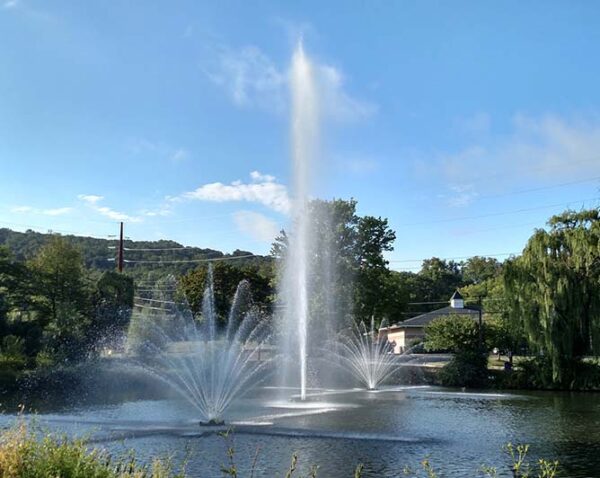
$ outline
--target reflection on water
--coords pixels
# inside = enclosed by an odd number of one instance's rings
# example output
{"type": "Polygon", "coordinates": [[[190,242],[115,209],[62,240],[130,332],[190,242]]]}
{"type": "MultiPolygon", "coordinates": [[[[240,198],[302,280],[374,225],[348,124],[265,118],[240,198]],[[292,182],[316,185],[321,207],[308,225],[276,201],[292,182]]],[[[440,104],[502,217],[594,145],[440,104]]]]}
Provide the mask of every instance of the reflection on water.
{"type": "MultiPolygon", "coordinates": [[[[237,423],[234,438],[237,463],[242,472],[251,465],[259,448],[256,476],[279,476],[286,468],[293,452],[298,452],[301,468],[318,463],[320,476],[333,478],[351,476],[357,463],[365,463],[366,476],[400,476],[404,465],[416,466],[426,455],[449,476],[475,476],[480,464],[496,465],[506,470],[504,476],[510,476],[500,448],[508,441],[531,444],[533,455],[559,459],[564,467],[563,477],[596,477],[600,461],[600,395],[568,393],[470,393],[430,387],[399,387],[377,392],[317,390],[311,392],[314,401],[310,405],[279,401],[275,390],[265,388],[252,397],[240,401],[232,411],[230,422],[237,423]]],[[[134,447],[142,457],[172,454],[182,457],[185,449],[193,456],[187,468],[193,476],[220,476],[219,468],[226,458],[226,442],[212,430],[201,429],[192,410],[183,403],[173,400],[140,400],[100,406],[73,407],[57,412],[48,409],[38,415],[40,422],[72,434],[90,434],[96,442],[112,450],[134,447]]],[[[0,424],[7,424],[15,415],[2,415],[0,424]]]]}

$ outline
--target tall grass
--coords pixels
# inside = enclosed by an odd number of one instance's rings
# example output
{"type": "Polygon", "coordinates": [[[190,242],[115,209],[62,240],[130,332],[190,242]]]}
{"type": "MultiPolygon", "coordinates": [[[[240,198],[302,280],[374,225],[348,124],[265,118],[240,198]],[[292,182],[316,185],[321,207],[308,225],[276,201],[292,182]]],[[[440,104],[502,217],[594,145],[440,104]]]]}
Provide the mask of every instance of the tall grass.
{"type": "MultiPolygon", "coordinates": [[[[64,435],[43,434],[28,425],[25,419],[20,418],[15,426],[0,433],[0,478],[186,478],[185,464],[176,472],[170,460],[154,459],[151,463],[145,464],[138,461],[133,452],[114,457],[105,450],[91,447],[83,440],[68,438],[64,435]]],[[[513,445],[508,443],[504,450],[508,459],[504,470],[510,472],[514,478],[556,478],[558,471],[558,462],[541,459],[533,462],[528,461],[529,446],[525,445],[513,445]]],[[[427,458],[414,470],[407,467],[398,472],[398,476],[417,478],[437,478],[442,476],[434,467],[427,458]]],[[[227,464],[221,467],[221,476],[231,478],[241,478],[235,460],[235,452],[231,439],[231,431],[222,434],[228,444],[227,453],[227,464]]],[[[307,475],[299,475],[298,456],[294,454],[288,469],[283,471],[280,476],[287,478],[317,478],[318,466],[311,466],[307,475]]],[[[501,474],[496,468],[482,467],[469,475],[464,476],[496,478],[501,474]]],[[[366,470],[359,464],[353,474],[354,478],[362,478],[366,470]]],[[[251,472],[248,476],[254,478],[256,455],[251,472]]]]}
{"type": "Polygon", "coordinates": [[[167,478],[184,478],[185,472],[174,472],[169,460],[154,459],[150,464],[140,464],[132,453],[114,458],[105,450],[89,447],[84,440],[69,439],[65,436],[56,437],[48,434],[41,436],[30,428],[24,420],[19,420],[18,424],[0,434],[0,478],[167,478]]]}

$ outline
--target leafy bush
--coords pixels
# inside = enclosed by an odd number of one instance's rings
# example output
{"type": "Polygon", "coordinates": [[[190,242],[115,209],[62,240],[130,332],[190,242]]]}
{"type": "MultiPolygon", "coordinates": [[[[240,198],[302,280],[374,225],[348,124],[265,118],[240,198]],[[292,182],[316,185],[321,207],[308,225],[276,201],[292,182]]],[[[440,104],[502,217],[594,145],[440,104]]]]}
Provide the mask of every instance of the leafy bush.
{"type": "Polygon", "coordinates": [[[556,381],[553,376],[553,370],[551,357],[542,356],[520,362],[518,369],[505,375],[499,384],[505,388],[555,389],[570,390],[600,390],[600,365],[593,361],[587,361],[580,359],[575,359],[563,362],[561,366],[563,373],[560,381],[556,381]]]}
{"type": "Polygon", "coordinates": [[[46,349],[44,350],[40,350],[35,357],[35,363],[37,368],[44,369],[48,369],[55,366],[57,361],[55,354],[46,349]]]}
{"type": "Polygon", "coordinates": [[[479,342],[479,326],[471,317],[463,315],[454,315],[441,317],[434,320],[425,327],[425,349],[429,351],[448,351],[453,352],[468,351],[477,349],[479,342]]]}
{"type": "Polygon", "coordinates": [[[24,340],[13,335],[8,335],[2,339],[0,346],[0,369],[21,370],[26,366],[27,359],[24,352],[24,340]]]}
{"type": "Polygon", "coordinates": [[[439,372],[439,378],[443,386],[474,387],[484,387],[488,381],[487,356],[475,351],[466,351],[456,354],[451,361],[439,372]]]}

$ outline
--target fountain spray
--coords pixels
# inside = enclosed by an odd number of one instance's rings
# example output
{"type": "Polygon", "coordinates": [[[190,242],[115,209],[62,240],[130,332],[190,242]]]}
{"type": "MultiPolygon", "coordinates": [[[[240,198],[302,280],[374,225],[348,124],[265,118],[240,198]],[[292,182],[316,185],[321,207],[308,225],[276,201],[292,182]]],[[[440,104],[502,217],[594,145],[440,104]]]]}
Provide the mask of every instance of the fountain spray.
{"type": "Polygon", "coordinates": [[[287,301],[287,333],[297,333],[300,373],[301,400],[306,399],[307,353],[309,310],[308,303],[310,286],[307,272],[310,247],[308,200],[311,180],[310,173],[313,169],[317,149],[318,129],[318,104],[314,68],[305,54],[302,43],[300,41],[292,58],[291,80],[292,108],[291,112],[292,154],[294,181],[294,198],[292,208],[292,217],[294,221],[294,230],[291,236],[286,266],[285,289],[284,294],[287,301]]]}

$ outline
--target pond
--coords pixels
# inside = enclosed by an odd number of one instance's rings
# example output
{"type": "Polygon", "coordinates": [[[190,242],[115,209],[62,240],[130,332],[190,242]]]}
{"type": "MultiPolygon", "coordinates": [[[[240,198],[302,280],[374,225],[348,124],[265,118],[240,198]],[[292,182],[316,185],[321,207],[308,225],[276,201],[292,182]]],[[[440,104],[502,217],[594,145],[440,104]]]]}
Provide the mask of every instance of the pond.
{"type": "MultiPolygon", "coordinates": [[[[304,475],[311,465],[319,465],[319,476],[331,478],[351,477],[358,462],[365,465],[364,476],[379,477],[402,476],[403,467],[418,468],[421,460],[428,457],[435,468],[443,470],[445,476],[480,476],[478,471],[483,464],[498,466],[504,476],[510,476],[501,447],[507,442],[531,444],[531,458],[540,456],[560,460],[563,471],[561,475],[575,478],[599,476],[600,464],[600,394],[528,392],[503,393],[462,391],[426,386],[396,386],[369,392],[357,389],[338,390],[324,389],[309,390],[309,401],[301,404],[282,397],[280,389],[266,387],[237,402],[229,417],[234,430],[231,440],[235,450],[235,461],[242,476],[249,476],[253,467],[255,477],[284,476],[293,453],[298,453],[299,469],[304,475]]],[[[178,460],[188,457],[187,470],[191,476],[220,476],[220,466],[227,462],[227,441],[212,428],[200,426],[193,411],[186,403],[173,398],[153,400],[133,400],[107,405],[68,406],[60,408],[47,404],[36,414],[38,422],[44,426],[78,436],[85,435],[98,445],[114,451],[133,448],[141,458],[172,455],[178,460]]],[[[14,419],[14,414],[0,415],[0,424],[6,425],[14,419]]]]}

